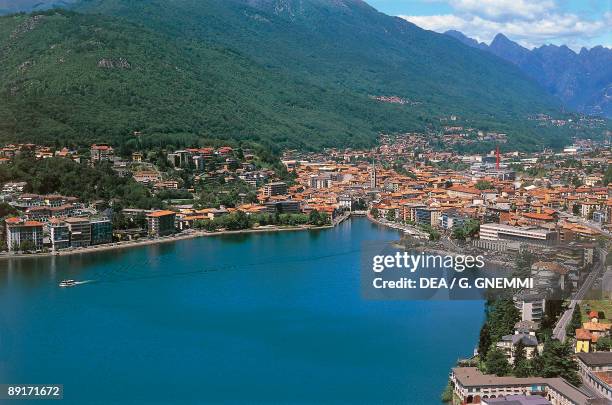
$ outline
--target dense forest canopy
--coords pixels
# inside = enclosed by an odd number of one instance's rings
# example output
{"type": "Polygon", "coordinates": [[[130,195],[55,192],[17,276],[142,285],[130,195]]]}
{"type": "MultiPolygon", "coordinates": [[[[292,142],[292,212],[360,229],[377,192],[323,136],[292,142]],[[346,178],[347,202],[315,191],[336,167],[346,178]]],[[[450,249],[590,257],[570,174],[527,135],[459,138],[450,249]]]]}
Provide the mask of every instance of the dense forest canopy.
{"type": "Polygon", "coordinates": [[[25,141],[58,145],[97,142],[125,144],[139,131],[141,138],[250,141],[282,148],[316,149],[328,146],[372,146],[379,133],[437,130],[441,119],[455,113],[477,128],[508,132],[511,147],[561,146],[574,133],[539,128],[525,118],[532,113],[557,111],[557,103],[514,67],[490,55],[462,45],[448,37],[423,30],[407,22],[379,13],[360,2],[341,2],[343,7],[317,0],[302,1],[300,11],[288,15],[275,12],[274,1],[210,0],[143,1],[127,0],[81,0],[72,11],[58,10],[0,17],[0,97],[0,140],[25,141]],[[400,96],[405,104],[382,103],[372,96],[400,96]]]}

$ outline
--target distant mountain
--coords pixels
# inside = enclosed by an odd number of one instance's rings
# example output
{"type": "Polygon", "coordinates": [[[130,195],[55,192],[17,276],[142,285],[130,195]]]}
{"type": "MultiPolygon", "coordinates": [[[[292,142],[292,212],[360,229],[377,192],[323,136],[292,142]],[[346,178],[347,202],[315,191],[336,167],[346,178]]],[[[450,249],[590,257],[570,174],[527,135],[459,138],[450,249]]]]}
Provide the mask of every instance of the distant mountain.
{"type": "Polygon", "coordinates": [[[488,45],[484,43],[480,43],[476,40],[472,38],[468,37],[459,31],[453,30],[449,30],[444,33],[460,41],[464,44],[472,47],[486,50],[488,49],[488,45]]]}
{"type": "Polygon", "coordinates": [[[200,138],[254,140],[280,146],[310,148],[372,144],[380,132],[417,131],[440,126],[440,118],[454,114],[481,128],[507,132],[513,148],[562,144],[559,132],[547,132],[525,119],[530,113],[558,113],[560,104],[516,68],[494,56],[456,43],[453,38],[423,30],[400,18],[385,15],[359,0],[81,0],[69,11],[53,11],[1,18],[0,26],[0,137],[36,140],[137,142],[130,135],[134,131],[168,137],[184,143],[200,138]],[[378,96],[395,97],[408,101],[402,104],[381,102],[378,96]]]}
{"type": "Polygon", "coordinates": [[[457,31],[447,31],[446,34],[455,38],[469,46],[488,51],[501,58],[514,64],[544,87],[549,93],[561,99],[567,108],[588,114],[612,117],[612,50],[599,46],[589,49],[583,48],[578,54],[566,46],[547,45],[530,50],[512,41],[502,34],[498,34],[489,46],[474,40],[457,31]]]}

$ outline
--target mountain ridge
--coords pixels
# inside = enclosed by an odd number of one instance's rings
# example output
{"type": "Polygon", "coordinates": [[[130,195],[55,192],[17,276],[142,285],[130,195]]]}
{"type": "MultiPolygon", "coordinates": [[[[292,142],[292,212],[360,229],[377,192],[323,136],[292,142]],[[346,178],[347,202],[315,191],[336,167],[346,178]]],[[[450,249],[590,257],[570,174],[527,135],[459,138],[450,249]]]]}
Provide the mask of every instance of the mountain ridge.
{"type": "Polygon", "coordinates": [[[513,66],[491,55],[462,46],[447,36],[426,31],[399,18],[384,15],[360,0],[225,0],[174,0],[170,2],[158,0],[81,0],[66,11],[54,10],[44,13],[45,21],[14,41],[11,32],[34,16],[23,15],[5,16],[0,27],[0,47],[12,44],[0,65],[0,92],[10,102],[0,106],[0,136],[6,139],[32,139],[133,142],[133,131],[195,142],[200,139],[255,140],[279,147],[317,148],[335,146],[365,146],[373,144],[379,133],[437,130],[443,117],[457,115],[479,128],[509,133],[510,146],[533,148],[564,144],[570,135],[550,132],[526,121],[529,115],[537,113],[559,114],[558,103],[513,66]],[[401,105],[375,101],[376,96],[396,96],[411,102],[401,105]]]}
{"type": "Polygon", "coordinates": [[[519,67],[525,74],[534,79],[551,94],[561,99],[567,108],[591,115],[602,115],[608,118],[612,117],[612,56],[612,50],[599,45],[588,49],[584,47],[577,53],[565,45],[544,45],[530,50],[509,39],[501,33],[497,34],[490,44],[480,43],[458,31],[451,30],[444,33],[467,45],[489,52],[519,67]]]}

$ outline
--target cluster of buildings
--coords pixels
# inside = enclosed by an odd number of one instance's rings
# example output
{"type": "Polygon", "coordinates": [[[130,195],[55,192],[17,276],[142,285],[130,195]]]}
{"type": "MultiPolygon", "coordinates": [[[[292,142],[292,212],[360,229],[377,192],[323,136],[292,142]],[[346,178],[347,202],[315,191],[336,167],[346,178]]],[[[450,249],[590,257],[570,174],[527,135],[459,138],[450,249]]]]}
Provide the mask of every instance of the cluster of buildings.
{"type": "Polygon", "coordinates": [[[457,367],[452,369],[450,379],[452,383],[454,394],[463,404],[472,404],[537,405],[600,405],[609,404],[612,399],[612,352],[598,352],[596,353],[577,353],[576,358],[584,385],[580,387],[573,386],[561,378],[551,378],[533,377],[521,378],[509,376],[500,377],[493,375],[484,374],[475,367],[457,367]]]}
{"type": "MultiPolygon", "coordinates": [[[[381,146],[373,150],[327,150],[315,153],[286,151],[282,162],[295,178],[291,181],[280,181],[271,170],[257,169],[252,153],[245,151],[243,159],[238,160],[230,147],[217,150],[210,148],[180,150],[167,155],[173,167],[200,167],[199,159],[212,160],[218,157],[216,171],[198,175],[199,180],[209,175],[241,180],[258,189],[257,202],[243,207],[248,212],[290,213],[307,212],[314,209],[334,215],[338,211],[376,209],[382,218],[392,217],[401,222],[430,226],[447,234],[473,220],[481,224],[480,237],[473,242],[476,247],[504,252],[518,250],[523,246],[555,246],[573,241],[592,240],[612,227],[612,191],[603,184],[603,169],[612,158],[610,151],[592,143],[588,154],[571,155],[571,159],[583,159],[583,167],[592,166],[590,171],[577,172],[575,167],[563,167],[565,156],[547,152],[529,155],[516,152],[501,154],[498,150],[486,156],[468,156],[434,150],[421,134],[406,134],[399,136],[381,136],[381,146]],[[541,166],[551,172],[550,176],[534,176],[515,170],[518,164],[522,170],[541,166]],[[580,178],[585,184],[577,186],[565,181],[571,176],[580,178]],[[556,158],[556,163],[541,163],[556,158]]],[[[138,181],[160,183],[161,177],[154,172],[133,174],[138,181]]],[[[500,138],[504,134],[484,133],[479,135],[500,138]]],[[[165,183],[168,188],[181,187],[176,183],[165,183]]]]}
{"type": "Polygon", "coordinates": [[[588,405],[605,404],[599,398],[588,391],[574,386],[570,384],[562,378],[527,377],[523,378],[508,376],[500,377],[493,375],[484,374],[476,367],[457,367],[452,369],[450,379],[453,386],[454,393],[460,400],[462,404],[508,404],[519,405],[523,404],[554,405],[588,405]]]}
{"type": "MultiPolygon", "coordinates": [[[[588,315],[594,318],[584,324],[583,329],[579,329],[576,334],[576,360],[583,386],[577,387],[560,378],[556,378],[499,376],[484,374],[476,367],[453,367],[450,378],[454,396],[463,404],[559,405],[595,405],[612,403],[612,351],[595,351],[582,341],[579,331],[588,330],[600,336],[609,336],[610,323],[600,323],[596,312],[592,312],[588,315]],[[603,326],[598,328],[593,325],[603,326]]],[[[542,352],[543,344],[538,342],[535,332],[539,326],[537,322],[529,321],[521,321],[516,324],[514,333],[503,337],[496,345],[506,356],[510,364],[514,364],[514,356],[519,343],[521,341],[526,359],[532,359],[542,352]]]]}
{"type": "Polygon", "coordinates": [[[594,353],[578,353],[576,356],[579,368],[579,372],[584,383],[598,394],[600,397],[605,398],[609,401],[612,401],[612,352],[598,352],[594,353]]]}
{"type": "Polygon", "coordinates": [[[0,195],[0,201],[8,204],[21,214],[17,216],[12,216],[5,219],[3,232],[6,250],[10,252],[19,251],[38,251],[47,249],[55,251],[70,248],[85,247],[113,242],[112,225],[109,215],[99,210],[97,204],[102,204],[102,201],[87,203],[80,202],[78,197],[58,195],[41,195],[23,192],[26,182],[10,182],[3,185],[0,195]]]}
{"type": "Polygon", "coordinates": [[[605,337],[610,337],[610,333],[612,329],[612,323],[601,322],[600,315],[597,311],[590,311],[588,315],[589,321],[583,323],[582,327],[575,330],[575,338],[576,342],[575,351],[578,353],[588,353],[597,351],[597,344],[599,339],[605,337]]]}
{"type": "Polygon", "coordinates": [[[37,145],[28,143],[29,144],[7,144],[0,148],[0,164],[10,163],[11,159],[24,153],[28,153],[33,154],[36,158],[41,159],[54,157],[71,159],[79,163],[81,158],[76,150],[73,150],[66,148],[57,149],[46,146],[37,145]]]}
{"type": "Polygon", "coordinates": [[[71,248],[80,248],[110,243],[113,241],[112,222],[107,218],[73,217],[52,218],[45,222],[30,220],[20,217],[5,218],[5,235],[6,247],[9,252],[26,251],[40,251],[46,248],[55,251],[71,248]]]}
{"type": "Polygon", "coordinates": [[[539,327],[538,323],[531,321],[519,321],[514,327],[514,333],[509,335],[502,336],[501,340],[496,343],[496,347],[504,353],[509,363],[514,366],[516,350],[520,343],[522,343],[526,359],[531,359],[543,350],[543,345],[537,340],[536,332],[539,327]]]}
{"type": "MultiPolygon", "coordinates": [[[[612,189],[604,184],[604,169],[612,158],[611,151],[596,143],[576,142],[581,147],[569,156],[546,151],[529,155],[516,152],[500,154],[499,149],[487,155],[463,155],[437,150],[423,134],[409,133],[396,136],[381,135],[379,147],[371,150],[332,149],[314,153],[287,151],[283,157],[283,163],[292,175],[291,181],[277,178],[274,171],[258,164],[256,155],[251,150],[237,151],[228,146],[216,148],[189,148],[165,153],[170,169],[163,172],[145,151],[133,153],[129,159],[118,157],[111,145],[91,144],[89,160],[93,164],[110,161],[119,174],[132,176],[136,181],[151,187],[154,192],[161,189],[180,190],[196,195],[199,191],[195,185],[187,189],[178,173],[188,167],[193,174],[192,185],[205,184],[210,178],[221,178],[228,184],[239,179],[257,191],[257,199],[234,207],[249,213],[306,213],[316,210],[334,215],[338,212],[376,210],[381,218],[391,218],[396,222],[434,228],[446,235],[474,220],[480,224],[480,236],[471,242],[478,248],[503,252],[520,250],[522,246],[551,248],[574,241],[592,240],[612,228],[612,189]],[[580,167],[564,164],[566,158],[580,162],[580,167]],[[539,168],[547,175],[537,175],[539,168]],[[580,185],[568,179],[579,179],[580,185]]],[[[50,219],[91,216],[78,202],[66,197],[29,195],[19,191],[20,184],[12,183],[4,186],[2,198],[24,212],[23,219],[47,224],[50,219]]],[[[203,212],[188,206],[171,207],[176,214],[176,229],[185,229],[198,217],[209,218],[231,212],[231,208],[216,207],[217,212],[203,212]]],[[[0,152],[0,156],[9,159],[25,150],[31,150],[41,157],[59,156],[80,159],[74,151],[58,150],[32,145],[7,145],[0,152]]],[[[455,125],[444,128],[447,134],[467,132],[476,139],[490,137],[503,144],[503,134],[480,132],[455,125]]]]}

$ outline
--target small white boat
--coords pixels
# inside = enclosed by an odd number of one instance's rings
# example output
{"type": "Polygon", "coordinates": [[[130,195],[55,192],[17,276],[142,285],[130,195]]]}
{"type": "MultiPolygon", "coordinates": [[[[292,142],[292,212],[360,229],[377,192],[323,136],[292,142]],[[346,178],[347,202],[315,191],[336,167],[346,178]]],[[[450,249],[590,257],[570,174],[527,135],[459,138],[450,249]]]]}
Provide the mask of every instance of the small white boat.
{"type": "Polygon", "coordinates": [[[74,280],[64,280],[59,283],[59,287],[72,287],[77,285],[77,282],[74,280]]]}

